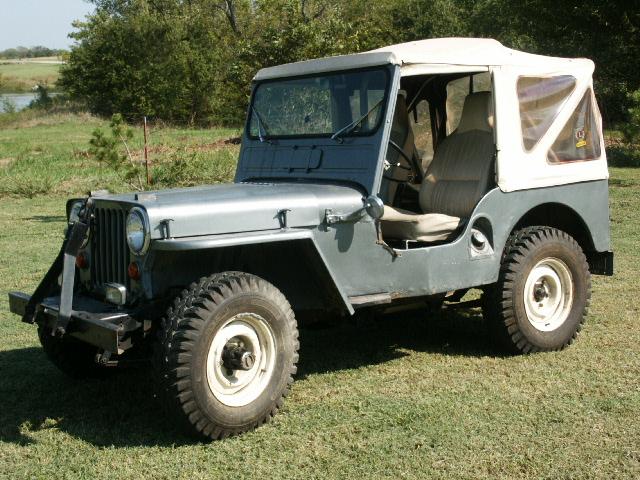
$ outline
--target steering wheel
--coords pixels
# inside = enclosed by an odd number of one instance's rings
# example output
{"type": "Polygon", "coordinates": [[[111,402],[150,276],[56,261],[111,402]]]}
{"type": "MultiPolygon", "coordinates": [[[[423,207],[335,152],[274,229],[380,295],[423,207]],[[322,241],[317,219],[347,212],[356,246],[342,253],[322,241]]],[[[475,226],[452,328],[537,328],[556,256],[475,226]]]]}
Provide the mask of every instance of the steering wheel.
{"type": "MultiPolygon", "coordinates": [[[[410,172],[410,177],[419,182],[423,181],[422,180],[422,174],[420,170],[416,160],[414,158],[410,158],[397,143],[392,140],[389,140],[389,145],[400,154],[400,155],[406,162],[409,166],[402,165],[399,163],[393,167],[399,168],[410,172]]],[[[407,181],[403,179],[402,180],[393,178],[383,175],[384,178],[390,181],[401,183],[407,181]]]]}

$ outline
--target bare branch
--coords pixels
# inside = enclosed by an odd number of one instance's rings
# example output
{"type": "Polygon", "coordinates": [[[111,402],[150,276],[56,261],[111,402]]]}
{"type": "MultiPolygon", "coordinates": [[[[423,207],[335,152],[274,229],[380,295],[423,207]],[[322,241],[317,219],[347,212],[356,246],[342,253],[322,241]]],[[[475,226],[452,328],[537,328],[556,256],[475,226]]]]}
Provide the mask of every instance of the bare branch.
{"type": "Polygon", "coordinates": [[[222,11],[226,17],[232,30],[236,35],[240,35],[240,30],[238,25],[237,18],[235,0],[222,0],[224,1],[214,4],[214,7],[222,11]]]}

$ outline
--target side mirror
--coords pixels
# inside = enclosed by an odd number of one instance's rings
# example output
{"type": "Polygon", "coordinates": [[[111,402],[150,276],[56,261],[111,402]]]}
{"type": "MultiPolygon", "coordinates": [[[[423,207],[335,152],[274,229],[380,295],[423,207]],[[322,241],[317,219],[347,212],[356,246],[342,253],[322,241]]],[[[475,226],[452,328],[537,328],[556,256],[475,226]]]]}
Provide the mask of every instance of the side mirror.
{"type": "Polygon", "coordinates": [[[384,205],[382,200],[378,196],[374,195],[370,195],[365,201],[364,207],[368,215],[374,219],[378,220],[383,217],[384,211],[384,205]]]}

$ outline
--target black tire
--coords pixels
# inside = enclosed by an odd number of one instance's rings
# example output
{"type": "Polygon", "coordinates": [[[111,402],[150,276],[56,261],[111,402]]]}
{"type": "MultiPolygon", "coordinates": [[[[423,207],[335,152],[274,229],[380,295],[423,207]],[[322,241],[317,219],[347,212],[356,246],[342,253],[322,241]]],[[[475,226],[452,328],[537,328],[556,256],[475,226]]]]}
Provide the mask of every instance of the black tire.
{"type": "Polygon", "coordinates": [[[52,336],[49,328],[38,326],[38,332],[39,340],[47,357],[57,368],[70,377],[75,379],[96,378],[103,378],[107,373],[107,368],[101,366],[95,362],[95,357],[98,352],[98,348],[69,337],[60,338],[52,336]]]}
{"type": "MultiPolygon", "coordinates": [[[[485,289],[483,297],[483,314],[491,336],[503,347],[514,353],[524,353],[561,350],[573,342],[582,328],[586,317],[591,295],[591,279],[585,255],[575,240],[565,232],[554,228],[542,226],[531,226],[513,233],[507,241],[503,254],[498,282],[485,289]],[[566,318],[554,328],[554,324],[536,323],[535,319],[530,321],[527,312],[525,293],[527,286],[527,279],[534,268],[549,259],[563,266],[565,272],[569,272],[570,283],[572,288],[571,304],[565,307],[563,315],[558,315],[559,319],[566,318]]],[[[540,294],[543,300],[549,296],[547,288],[542,282],[543,289],[540,294]]],[[[535,295],[529,304],[537,302],[535,295]]]]}
{"type": "MultiPolygon", "coordinates": [[[[269,421],[282,406],[296,372],[299,346],[297,325],[292,309],[283,294],[275,287],[257,276],[240,272],[226,272],[203,278],[182,292],[175,300],[162,321],[155,358],[165,402],[170,414],[175,418],[191,433],[214,440],[225,438],[253,429],[269,421]],[[211,355],[210,350],[216,341],[216,335],[229,325],[229,321],[240,315],[252,315],[265,325],[270,332],[274,341],[272,370],[263,388],[252,401],[243,405],[231,406],[214,393],[207,369],[207,361],[211,355]]],[[[224,364],[216,360],[215,364],[224,364]]]]}

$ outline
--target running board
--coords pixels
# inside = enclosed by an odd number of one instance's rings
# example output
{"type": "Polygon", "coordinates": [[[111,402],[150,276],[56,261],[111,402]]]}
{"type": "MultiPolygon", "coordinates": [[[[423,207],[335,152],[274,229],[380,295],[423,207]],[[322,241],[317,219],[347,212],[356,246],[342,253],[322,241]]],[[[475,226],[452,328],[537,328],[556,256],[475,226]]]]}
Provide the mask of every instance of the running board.
{"type": "Polygon", "coordinates": [[[391,295],[388,293],[377,293],[379,294],[374,294],[355,296],[348,297],[351,304],[355,309],[376,305],[380,305],[387,304],[391,303],[392,299],[391,295]]]}

